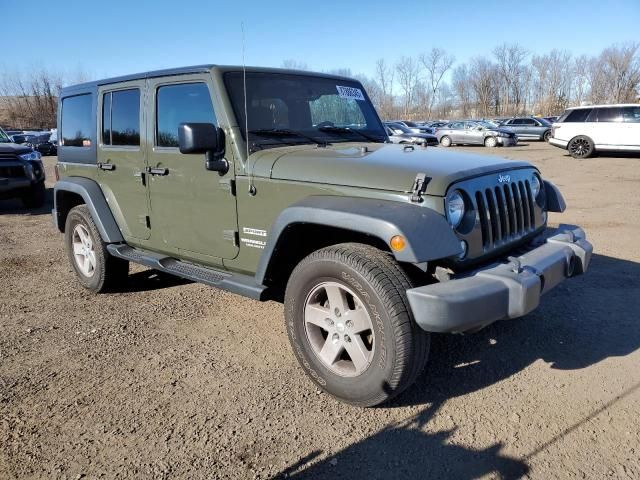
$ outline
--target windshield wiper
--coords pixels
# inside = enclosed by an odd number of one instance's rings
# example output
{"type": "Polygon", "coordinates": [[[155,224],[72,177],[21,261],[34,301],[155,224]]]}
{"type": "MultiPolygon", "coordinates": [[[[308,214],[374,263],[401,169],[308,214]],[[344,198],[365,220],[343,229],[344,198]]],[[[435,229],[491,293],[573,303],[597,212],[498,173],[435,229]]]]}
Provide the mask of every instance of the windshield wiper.
{"type": "Polygon", "coordinates": [[[275,137],[294,136],[307,139],[320,146],[324,147],[328,145],[328,142],[317,139],[313,137],[297,131],[286,129],[272,128],[274,129],[261,129],[249,130],[249,133],[260,136],[270,137],[275,137]]]}
{"type": "Polygon", "coordinates": [[[384,140],[375,137],[364,133],[358,130],[347,127],[343,127],[333,126],[326,125],[326,126],[317,127],[319,131],[327,132],[344,133],[355,133],[368,140],[378,143],[382,143],[384,140]]]}

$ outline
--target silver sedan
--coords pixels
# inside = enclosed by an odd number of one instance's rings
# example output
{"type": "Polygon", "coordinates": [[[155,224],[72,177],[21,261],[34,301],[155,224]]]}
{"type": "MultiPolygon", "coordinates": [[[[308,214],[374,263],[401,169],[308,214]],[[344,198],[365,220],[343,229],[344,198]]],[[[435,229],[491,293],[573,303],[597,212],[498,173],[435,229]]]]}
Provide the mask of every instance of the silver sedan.
{"type": "Polygon", "coordinates": [[[465,144],[472,144],[483,145],[487,147],[506,146],[513,146],[517,144],[518,140],[517,136],[510,130],[498,127],[490,123],[482,121],[459,121],[455,122],[451,122],[444,126],[437,129],[435,134],[441,146],[448,147],[454,144],[462,145],[465,144]]]}

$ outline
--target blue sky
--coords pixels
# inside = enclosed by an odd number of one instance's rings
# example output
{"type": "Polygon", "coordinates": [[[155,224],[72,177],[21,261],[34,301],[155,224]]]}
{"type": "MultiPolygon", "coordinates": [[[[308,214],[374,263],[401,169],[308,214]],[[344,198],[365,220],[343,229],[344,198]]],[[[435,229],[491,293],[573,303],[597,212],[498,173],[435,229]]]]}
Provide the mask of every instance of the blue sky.
{"type": "Polygon", "coordinates": [[[0,0],[0,8],[6,12],[23,12],[4,16],[2,36],[10,56],[0,60],[0,72],[45,67],[69,74],[84,70],[92,79],[153,69],[205,63],[241,64],[241,21],[245,26],[247,65],[280,66],[285,59],[297,60],[316,70],[350,68],[353,73],[373,74],[376,60],[382,57],[393,63],[403,55],[413,56],[437,46],[446,49],[461,63],[476,55],[489,54],[497,44],[517,42],[533,53],[543,53],[555,48],[565,49],[575,54],[596,54],[611,44],[640,39],[640,0],[618,1],[509,0],[451,1],[323,1],[211,1],[72,0],[50,1],[30,0],[26,8],[24,0],[0,0]]]}

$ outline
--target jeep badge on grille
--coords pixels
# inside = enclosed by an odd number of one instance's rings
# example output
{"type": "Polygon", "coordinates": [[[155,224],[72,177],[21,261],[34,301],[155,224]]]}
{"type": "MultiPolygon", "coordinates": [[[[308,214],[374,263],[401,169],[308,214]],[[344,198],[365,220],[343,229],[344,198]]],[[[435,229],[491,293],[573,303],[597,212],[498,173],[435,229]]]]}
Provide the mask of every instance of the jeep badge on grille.
{"type": "Polygon", "coordinates": [[[506,175],[500,174],[498,177],[498,182],[501,183],[509,183],[511,180],[510,175],[506,175]]]}

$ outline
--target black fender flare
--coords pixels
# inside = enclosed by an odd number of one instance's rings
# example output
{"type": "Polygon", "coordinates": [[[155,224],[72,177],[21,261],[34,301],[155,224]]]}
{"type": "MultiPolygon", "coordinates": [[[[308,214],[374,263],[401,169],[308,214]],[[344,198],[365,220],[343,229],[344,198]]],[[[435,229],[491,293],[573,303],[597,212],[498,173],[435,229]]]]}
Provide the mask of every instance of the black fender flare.
{"type": "Polygon", "coordinates": [[[543,180],[543,186],[545,190],[546,202],[546,206],[548,211],[561,213],[565,211],[566,205],[564,198],[558,187],[551,182],[547,180],[543,180]]]}
{"type": "Polygon", "coordinates": [[[427,207],[403,202],[341,196],[310,196],[284,209],[275,220],[272,226],[256,272],[257,283],[263,284],[272,257],[277,249],[279,240],[286,228],[294,224],[307,224],[324,225],[371,235],[378,238],[388,245],[391,238],[396,235],[404,236],[408,244],[401,252],[392,252],[399,262],[421,263],[452,256],[462,252],[460,243],[444,216],[427,207]]]}
{"type": "Polygon", "coordinates": [[[61,192],[71,192],[80,195],[89,210],[94,221],[104,242],[109,243],[113,243],[124,242],[124,238],[117,224],[100,186],[94,180],[82,177],[67,177],[55,183],[54,190],[54,208],[52,213],[54,218],[54,223],[61,232],[64,231],[64,225],[63,216],[59,213],[58,206],[61,192]]]}

